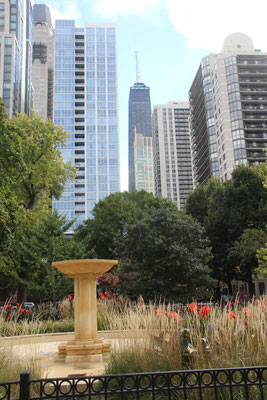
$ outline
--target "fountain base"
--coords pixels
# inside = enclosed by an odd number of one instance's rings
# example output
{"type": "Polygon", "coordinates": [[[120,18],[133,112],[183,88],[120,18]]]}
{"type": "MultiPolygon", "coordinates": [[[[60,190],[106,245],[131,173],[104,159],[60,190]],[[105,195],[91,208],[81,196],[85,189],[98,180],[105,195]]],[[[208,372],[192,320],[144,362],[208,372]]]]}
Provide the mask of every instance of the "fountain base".
{"type": "Polygon", "coordinates": [[[85,362],[90,361],[90,362],[94,361],[98,362],[102,360],[102,353],[109,353],[111,344],[110,344],[109,340],[96,338],[95,339],[81,340],[76,340],[70,341],[66,343],[60,344],[58,347],[58,352],[55,358],[55,361],[65,362],[67,363],[71,363],[79,361],[85,362]]]}

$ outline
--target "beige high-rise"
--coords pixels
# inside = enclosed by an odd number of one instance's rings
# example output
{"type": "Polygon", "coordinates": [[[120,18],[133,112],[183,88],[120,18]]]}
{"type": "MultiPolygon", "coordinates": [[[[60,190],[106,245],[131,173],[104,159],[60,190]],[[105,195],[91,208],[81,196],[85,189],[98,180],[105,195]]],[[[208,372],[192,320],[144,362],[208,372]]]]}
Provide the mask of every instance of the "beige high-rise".
{"type": "Polygon", "coordinates": [[[33,7],[34,16],[33,37],[33,56],[32,79],[34,89],[33,102],[33,109],[35,113],[45,120],[47,118],[53,119],[53,100],[54,70],[54,30],[52,24],[50,12],[49,8],[45,5],[41,4],[35,4],[33,7]]]}
{"type": "Polygon", "coordinates": [[[154,106],[152,118],[152,128],[155,184],[155,195],[171,199],[176,203],[178,208],[182,210],[188,195],[192,189],[192,169],[188,120],[189,114],[189,106],[188,102],[182,101],[173,101],[163,105],[158,105],[154,106]]]}
{"type": "Polygon", "coordinates": [[[255,49],[252,41],[247,35],[236,33],[228,36],[225,40],[221,53],[209,55],[203,59],[193,82],[189,93],[190,99],[190,132],[193,166],[193,173],[194,185],[203,184],[212,176],[218,176],[222,182],[230,178],[233,170],[240,162],[256,165],[266,160],[267,136],[267,54],[255,49]]]}

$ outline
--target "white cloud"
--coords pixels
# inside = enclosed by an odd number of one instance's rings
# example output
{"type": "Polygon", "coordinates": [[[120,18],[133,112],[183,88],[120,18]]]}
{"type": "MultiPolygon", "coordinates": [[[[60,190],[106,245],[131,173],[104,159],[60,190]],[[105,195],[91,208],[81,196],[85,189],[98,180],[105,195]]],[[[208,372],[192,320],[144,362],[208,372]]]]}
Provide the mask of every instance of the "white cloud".
{"type": "Polygon", "coordinates": [[[94,7],[95,11],[106,17],[113,17],[120,14],[123,15],[133,14],[142,15],[146,14],[146,12],[150,13],[153,10],[158,10],[160,6],[161,0],[98,0],[94,7]]]}
{"type": "Polygon", "coordinates": [[[105,17],[115,17],[119,15],[143,15],[156,21],[163,9],[167,10],[170,20],[176,32],[184,36],[187,40],[189,47],[193,48],[206,49],[217,52],[222,49],[224,40],[230,33],[239,32],[246,34],[253,40],[255,47],[263,50],[267,50],[267,26],[266,22],[267,6],[266,0],[257,0],[254,5],[243,0],[226,0],[222,1],[206,0],[187,0],[183,2],[176,0],[94,0],[94,10],[101,15],[105,17]]]}
{"type": "Polygon", "coordinates": [[[227,0],[215,2],[212,0],[188,0],[182,4],[176,0],[165,0],[165,4],[171,21],[176,31],[184,36],[188,41],[189,47],[205,49],[209,49],[217,52],[222,49],[224,40],[230,33],[239,32],[246,34],[253,40],[255,47],[259,47],[263,49],[267,49],[266,36],[267,38],[267,26],[266,22],[267,4],[266,0],[258,0],[254,6],[250,3],[243,0],[227,0]]]}

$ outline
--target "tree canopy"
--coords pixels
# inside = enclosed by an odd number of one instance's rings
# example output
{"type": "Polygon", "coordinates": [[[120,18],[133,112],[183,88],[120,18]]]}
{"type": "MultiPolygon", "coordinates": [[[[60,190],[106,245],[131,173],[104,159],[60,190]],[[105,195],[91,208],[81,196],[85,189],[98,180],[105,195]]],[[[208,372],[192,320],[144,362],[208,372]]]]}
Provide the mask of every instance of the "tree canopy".
{"type": "MultiPolygon", "coordinates": [[[[229,252],[240,239],[243,244],[242,234],[247,230],[246,239],[248,235],[252,235],[253,229],[265,231],[265,226],[267,218],[267,190],[265,186],[265,182],[267,175],[266,166],[254,167],[249,167],[244,165],[240,165],[232,172],[232,179],[222,183],[216,178],[209,180],[205,185],[197,187],[196,189],[189,197],[186,204],[186,213],[191,215],[204,226],[210,242],[212,250],[212,258],[209,264],[212,270],[213,277],[219,282],[223,282],[228,284],[231,291],[230,284],[233,278],[240,279],[240,263],[234,258],[229,256],[229,252]]],[[[244,267],[242,276],[245,281],[249,283],[252,291],[252,271],[255,271],[255,264],[249,269],[247,265],[248,274],[244,274],[244,267]]]]}
{"type": "Polygon", "coordinates": [[[203,232],[203,228],[190,217],[179,211],[174,203],[166,199],[158,198],[143,191],[137,192],[112,194],[96,205],[92,213],[94,218],[87,221],[85,225],[78,228],[75,237],[81,241],[87,249],[94,249],[99,258],[119,258],[119,265],[117,272],[120,278],[118,286],[122,294],[135,298],[141,294],[145,299],[153,299],[161,296],[173,301],[190,299],[194,296],[205,296],[209,298],[210,294],[209,290],[213,284],[207,264],[210,253],[207,241],[203,232]]]}
{"type": "Polygon", "coordinates": [[[5,113],[4,103],[0,102],[0,179],[1,183],[0,196],[0,248],[1,256],[0,271],[4,276],[9,277],[9,286],[18,287],[19,291],[19,300],[25,300],[26,290],[37,275],[34,271],[38,264],[39,256],[33,248],[37,232],[41,230],[43,223],[51,213],[52,197],[58,198],[63,190],[65,183],[75,175],[75,170],[69,163],[65,163],[61,156],[60,147],[64,145],[67,133],[61,128],[55,126],[48,120],[44,122],[34,114],[29,117],[21,113],[17,117],[9,118],[5,113]]]}

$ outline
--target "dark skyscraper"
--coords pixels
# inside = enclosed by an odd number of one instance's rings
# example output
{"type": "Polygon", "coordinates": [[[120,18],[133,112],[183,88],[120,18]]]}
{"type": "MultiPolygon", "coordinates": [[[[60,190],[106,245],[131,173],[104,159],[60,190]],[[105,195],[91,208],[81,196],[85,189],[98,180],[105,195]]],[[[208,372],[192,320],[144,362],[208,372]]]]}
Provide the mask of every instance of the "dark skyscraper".
{"type": "Polygon", "coordinates": [[[150,92],[150,88],[146,86],[140,82],[136,82],[134,86],[130,88],[129,103],[129,137],[128,141],[129,149],[129,191],[135,190],[135,176],[134,153],[134,146],[135,134],[141,134],[146,137],[151,137],[152,135],[151,113],[150,92]]]}

